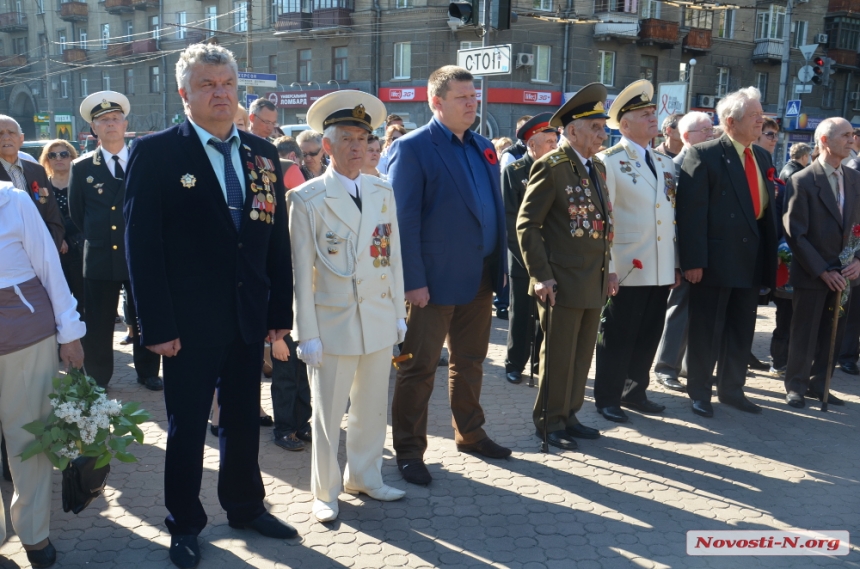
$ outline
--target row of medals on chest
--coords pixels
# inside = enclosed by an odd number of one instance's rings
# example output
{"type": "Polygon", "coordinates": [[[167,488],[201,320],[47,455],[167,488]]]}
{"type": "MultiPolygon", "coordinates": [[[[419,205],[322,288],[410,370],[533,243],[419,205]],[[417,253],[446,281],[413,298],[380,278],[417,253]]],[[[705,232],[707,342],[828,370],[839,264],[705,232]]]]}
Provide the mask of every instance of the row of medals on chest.
{"type": "MultiPolygon", "coordinates": [[[[587,234],[594,239],[598,239],[605,227],[605,223],[592,200],[592,191],[589,186],[589,180],[584,177],[576,187],[566,186],[565,191],[568,196],[568,211],[570,218],[570,232],[573,237],[583,237],[587,234]]],[[[612,223],[611,218],[607,222],[612,223]]]]}
{"type": "Polygon", "coordinates": [[[248,173],[252,181],[250,186],[251,190],[255,195],[250,214],[252,220],[261,220],[267,223],[273,223],[273,219],[275,200],[273,190],[273,184],[276,179],[276,174],[264,170],[258,175],[256,171],[252,170],[248,173]]]}
{"type": "MultiPolygon", "coordinates": [[[[375,229],[371,246],[370,251],[374,267],[385,267],[389,265],[391,224],[379,224],[375,229]]],[[[328,254],[333,255],[339,252],[338,246],[341,242],[340,238],[332,231],[328,231],[325,235],[328,244],[327,248],[328,254]]]]}

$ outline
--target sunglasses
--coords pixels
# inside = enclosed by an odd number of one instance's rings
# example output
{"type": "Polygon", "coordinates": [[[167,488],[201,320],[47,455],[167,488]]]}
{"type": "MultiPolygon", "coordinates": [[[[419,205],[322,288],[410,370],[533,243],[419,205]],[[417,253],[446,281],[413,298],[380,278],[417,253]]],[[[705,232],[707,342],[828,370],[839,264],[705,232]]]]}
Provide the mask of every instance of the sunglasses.
{"type": "Polygon", "coordinates": [[[58,152],[49,152],[46,157],[51,160],[58,159],[58,158],[62,159],[69,158],[71,154],[69,151],[62,151],[58,152]]]}
{"type": "Polygon", "coordinates": [[[776,138],[777,134],[776,132],[771,131],[769,132],[762,133],[764,134],[762,135],[771,140],[773,140],[776,138]]]}
{"type": "Polygon", "coordinates": [[[304,152],[303,155],[306,158],[313,157],[317,157],[315,156],[319,155],[322,150],[321,148],[314,152],[304,152]]]}

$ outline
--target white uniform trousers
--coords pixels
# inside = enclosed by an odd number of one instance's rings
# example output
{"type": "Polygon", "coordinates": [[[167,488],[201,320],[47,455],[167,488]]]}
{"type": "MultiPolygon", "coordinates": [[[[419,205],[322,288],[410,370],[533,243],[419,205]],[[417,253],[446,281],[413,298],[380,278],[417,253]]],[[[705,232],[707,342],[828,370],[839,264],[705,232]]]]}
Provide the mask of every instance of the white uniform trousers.
{"type": "Polygon", "coordinates": [[[340,426],[348,401],[350,405],[347,426],[346,448],[347,464],[343,480],[353,488],[372,490],[382,487],[381,465],[387,422],[389,375],[391,367],[392,347],[361,356],[337,356],[324,353],[321,368],[309,367],[312,398],[312,444],[311,487],[314,498],[327,502],[336,502],[342,488],[341,472],[337,459],[340,437],[340,426]]]}
{"type": "MultiPolygon", "coordinates": [[[[52,464],[42,452],[22,462],[19,455],[36,438],[21,427],[37,419],[46,420],[51,411],[49,395],[53,390],[52,379],[58,375],[57,337],[53,335],[29,347],[0,357],[0,421],[6,440],[9,464],[14,484],[14,491],[10,511],[11,522],[23,545],[35,545],[49,536],[50,514],[52,491],[52,464]]],[[[0,499],[0,544],[6,539],[5,508],[0,499]]]]}

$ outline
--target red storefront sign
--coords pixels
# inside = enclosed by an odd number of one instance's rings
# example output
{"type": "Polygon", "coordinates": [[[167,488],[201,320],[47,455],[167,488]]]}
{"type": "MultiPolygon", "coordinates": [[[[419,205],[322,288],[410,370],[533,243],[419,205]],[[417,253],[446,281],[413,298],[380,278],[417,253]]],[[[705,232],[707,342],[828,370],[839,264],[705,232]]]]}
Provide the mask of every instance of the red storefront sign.
{"type": "MultiPolygon", "coordinates": [[[[502,103],[561,106],[562,93],[557,91],[541,91],[504,88],[490,88],[488,103],[502,103]]],[[[426,102],[428,99],[426,87],[407,87],[405,88],[379,88],[379,98],[384,102],[426,102]]],[[[478,89],[478,100],[481,100],[481,91],[478,89]]]]}

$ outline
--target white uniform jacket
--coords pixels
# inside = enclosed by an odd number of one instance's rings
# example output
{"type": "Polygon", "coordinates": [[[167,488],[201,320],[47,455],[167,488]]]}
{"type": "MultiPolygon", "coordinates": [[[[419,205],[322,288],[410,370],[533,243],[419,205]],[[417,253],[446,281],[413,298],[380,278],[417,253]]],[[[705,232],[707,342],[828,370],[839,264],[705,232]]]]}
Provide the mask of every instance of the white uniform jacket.
{"type": "Polygon", "coordinates": [[[619,280],[623,279],[633,265],[634,258],[640,260],[643,266],[642,270],[634,269],[624,281],[622,286],[639,286],[670,285],[675,282],[675,269],[679,267],[677,248],[675,218],[675,197],[676,183],[674,163],[669,157],[652,150],[652,160],[657,174],[656,179],[638,150],[624,138],[619,143],[596,156],[604,164],[606,173],[606,185],[613,208],[614,234],[610,264],[610,273],[617,273],[619,280]]]}
{"type": "Polygon", "coordinates": [[[361,211],[330,167],[323,176],[313,179],[290,191],[288,196],[295,297],[295,331],[297,342],[320,337],[325,354],[351,356],[370,354],[397,343],[397,320],[406,317],[404,298],[402,263],[394,195],[390,184],[374,176],[361,175],[361,211]]]}

